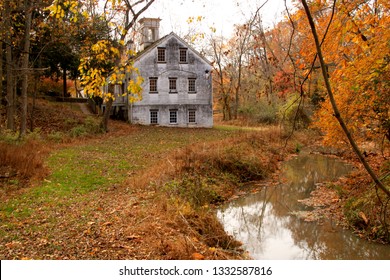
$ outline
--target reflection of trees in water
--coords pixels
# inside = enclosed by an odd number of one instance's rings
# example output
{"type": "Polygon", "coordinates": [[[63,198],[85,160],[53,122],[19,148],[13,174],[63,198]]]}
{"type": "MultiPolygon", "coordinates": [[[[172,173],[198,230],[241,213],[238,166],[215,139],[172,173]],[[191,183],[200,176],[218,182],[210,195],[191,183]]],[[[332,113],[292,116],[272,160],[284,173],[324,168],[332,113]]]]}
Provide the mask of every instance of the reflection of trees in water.
{"type": "Polygon", "coordinates": [[[275,188],[264,188],[262,191],[255,195],[248,196],[242,199],[233,202],[225,209],[221,211],[219,216],[222,221],[222,223],[228,226],[231,225],[233,229],[233,235],[240,238],[240,241],[244,243],[251,252],[255,249],[260,252],[263,251],[262,244],[264,244],[263,239],[267,239],[267,235],[277,234],[278,228],[277,224],[273,223],[264,217],[273,217],[273,215],[269,213],[272,211],[272,204],[269,204],[269,200],[275,191],[275,188]],[[238,226],[231,224],[238,222],[238,226]],[[267,223],[266,227],[263,223],[267,223]]]}
{"type": "Polygon", "coordinates": [[[306,191],[305,185],[309,186],[314,184],[320,181],[327,180],[333,180],[338,178],[346,174],[350,169],[350,167],[337,160],[338,159],[329,158],[319,155],[312,155],[308,156],[299,156],[288,162],[283,166],[283,175],[287,181],[293,184],[298,187],[297,191],[306,191]]]}
{"type": "Polygon", "coordinates": [[[288,228],[291,230],[294,241],[296,245],[306,252],[308,257],[312,259],[390,259],[390,247],[388,246],[368,242],[359,238],[354,235],[350,231],[339,229],[336,230],[330,222],[326,222],[322,227],[315,223],[311,223],[300,221],[288,223],[288,228]]]}
{"type": "Polygon", "coordinates": [[[298,208],[297,200],[308,197],[315,183],[325,180],[330,180],[340,177],[348,171],[348,167],[333,159],[326,158],[322,156],[312,156],[308,157],[300,156],[285,166],[284,175],[290,183],[275,187],[266,187],[257,194],[248,196],[233,202],[222,210],[218,214],[226,229],[243,242],[251,254],[258,257],[267,257],[267,252],[284,249],[290,252],[280,252],[282,258],[317,259],[390,259],[390,247],[372,244],[358,238],[348,231],[338,230],[329,222],[321,226],[315,223],[304,222],[290,215],[289,212],[298,208]],[[274,242],[284,243],[281,247],[274,242]]]}

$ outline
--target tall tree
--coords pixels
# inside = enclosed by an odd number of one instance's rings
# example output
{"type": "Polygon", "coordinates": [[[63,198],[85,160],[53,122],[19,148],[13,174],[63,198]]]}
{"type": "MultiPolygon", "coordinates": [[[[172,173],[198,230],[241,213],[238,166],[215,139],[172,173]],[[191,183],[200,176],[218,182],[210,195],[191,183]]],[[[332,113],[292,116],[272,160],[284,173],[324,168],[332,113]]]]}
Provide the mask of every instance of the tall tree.
{"type": "MultiPolygon", "coordinates": [[[[137,0],[133,1],[127,0],[107,0],[103,2],[103,16],[108,27],[112,28],[112,37],[89,44],[84,44],[83,55],[79,69],[81,76],[84,89],[91,97],[96,96],[102,97],[105,101],[106,107],[102,121],[101,126],[104,131],[108,131],[108,121],[115,96],[112,92],[104,95],[102,89],[108,83],[122,83],[126,75],[138,72],[128,62],[127,48],[132,40],[131,32],[135,26],[138,19],[152,4],[155,0],[137,0]],[[108,82],[108,76],[112,75],[108,82]]],[[[64,18],[65,12],[65,8],[76,14],[82,14],[85,18],[89,18],[88,11],[85,9],[86,5],[82,7],[77,1],[73,0],[63,1],[59,0],[55,0],[50,8],[52,16],[59,19],[64,18]]],[[[127,91],[139,96],[141,93],[140,85],[143,81],[138,77],[128,85],[127,91]]],[[[89,7],[94,7],[99,3],[95,2],[89,3],[89,7]]],[[[70,20],[77,21],[77,17],[74,17],[70,20]]],[[[96,13],[96,8],[92,10],[96,13]]]]}
{"type": "Polygon", "coordinates": [[[322,73],[325,83],[327,94],[333,109],[334,115],[346,136],[350,144],[354,151],[372,179],[379,188],[390,198],[390,190],[385,187],[374,172],[371,167],[367,162],[364,157],[348,128],[343,118],[340,113],[340,111],[336,102],[330,82],[328,69],[323,56],[321,45],[314,20],[308,4],[306,0],[302,0],[302,4],[308,20],[314,40],[316,49],[320,64],[322,73]]]}
{"type": "MultiPolygon", "coordinates": [[[[4,54],[3,49],[4,43],[3,45],[4,38],[4,34],[5,30],[4,29],[4,25],[3,21],[5,16],[4,13],[3,5],[0,5],[0,13],[1,17],[0,22],[0,109],[3,105],[3,79],[4,81],[3,73],[4,75],[3,68],[3,64],[4,66],[3,60],[4,62],[3,56],[4,54]]],[[[1,115],[0,116],[0,123],[4,122],[3,121],[1,115]]],[[[0,125],[0,129],[1,131],[1,127],[0,125]]]]}
{"type": "Polygon", "coordinates": [[[231,99],[232,101],[231,93],[233,88],[232,79],[229,78],[225,70],[228,65],[227,60],[227,56],[229,52],[223,37],[213,37],[210,41],[212,56],[214,62],[213,65],[215,74],[213,76],[215,86],[214,87],[219,102],[221,103],[223,116],[223,120],[231,120],[232,116],[231,105],[231,99]]]}
{"type": "Polygon", "coordinates": [[[234,118],[237,119],[238,115],[240,94],[242,81],[242,74],[244,66],[245,61],[243,60],[245,55],[249,49],[249,41],[251,34],[253,19],[251,19],[248,23],[237,27],[236,36],[234,39],[235,44],[235,48],[232,49],[232,53],[234,58],[233,63],[235,64],[236,72],[236,80],[234,90],[235,101],[234,112],[234,118]]]}
{"type": "MultiPolygon", "coordinates": [[[[121,1],[116,1],[106,0],[105,5],[105,12],[108,6],[111,6],[111,11],[120,11],[119,17],[119,21],[106,19],[109,22],[115,26],[115,30],[119,36],[119,55],[118,55],[115,63],[120,72],[127,63],[127,70],[136,72],[136,69],[132,69],[128,64],[127,51],[126,47],[129,43],[129,39],[131,42],[130,32],[135,26],[140,16],[153,4],[154,0],[139,0],[133,1],[129,0],[121,1]]],[[[108,121],[114,99],[114,95],[110,94],[105,96],[106,102],[106,110],[103,117],[102,128],[104,131],[108,131],[108,121]]],[[[140,86],[141,80],[138,78],[136,83],[130,83],[128,91],[140,96],[141,92],[140,86]]],[[[118,80],[120,84],[122,80],[118,80]]],[[[114,17],[110,18],[114,20],[114,17]]],[[[112,82],[118,82],[113,80],[112,82]]]]}
{"type": "Polygon", "coordinates": [[[14,81],[14,73],[13,69],[14,64],[12,52],[12,44],[13,46],[12,37],[12,30],[11,17],[12,13],[11,2],[10,0],[5,0],[4,3],[3,13],[4,17],[3,18],[5,34],[4,37],[6,55],[6,102],[7,124],[7,129],[14,130],[15,128],[15,104],[14,81]]]}
{"type": "Polygon", "coordinates": [[[22,85],[22,89],[21,96],[22,94],[21,111],[21,116],[20,133],[19,137],[24,137],[26,133],[27,129],[27,112],[28,102],[27,98],[28,86],[29,61],[30,45],[30,35],[32,20],[32,12],[33,6],[31,0],[24,0],[23,6],[25,17],[25,25],[23,51],[21,61],[22,85]]]}

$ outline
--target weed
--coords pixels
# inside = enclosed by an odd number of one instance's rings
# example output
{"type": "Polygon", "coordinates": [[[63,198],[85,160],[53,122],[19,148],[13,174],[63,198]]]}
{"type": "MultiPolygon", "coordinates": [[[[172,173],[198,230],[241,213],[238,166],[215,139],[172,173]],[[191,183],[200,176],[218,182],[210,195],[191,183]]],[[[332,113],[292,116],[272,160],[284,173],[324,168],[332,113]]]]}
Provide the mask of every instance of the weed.
{"type": "Polygon", "coordinates": [[[174,180],[169,182],[164,185],[163,189],[167,193],[169,197],[179,197],[190,204],[192,207],[197,208],[207,205],[211,204],[215,204],[223,201],[222,197],[221,197],[213,187],[213,185],[210,185],[206,178],[194,175],[190,177],[185,177],[179,180],[174,180]]]}
{"type": "Polygon", "coordinates": [[[344,213],[349,223],[356,231],[363,232],[367,239],[381,240],[388,243],[390,239],[389,228],[389,222],[387,219],[390,210],[387,204],[389,200],[381,193],[377,193],[374,188],[370,187],[364,191],[357,197],[349,198],[345,204],[344,209],[344,213]]]}
{"type": "Polygon", "coordinates": [[[295,151],[296,153],[300,153],[302,149],[302,147],[303,147],[301,143],[296,143],[295,147],[295,151]]]}
{"type": "Polygon", "coordinates": [[[73,126],[79,123],[78,122],[78,121],[72,118],[65,118],[64,123],[66,126],[73,126]]]}
{"type": "Polygon", "coordinates": [[[18,132],[10,130],[0,130],[0,141],[3,142],[11,144],[17,142],[19,134],[18,132]]]}
{"type": "Polygon", "coordinates": [[[70,131],[70,136],[73,137],[81,137],[83,136],[97,134],[102,132],[101,128],[98,121],[94,118],[90,117],[87,117],[84,122],[83,124],[73,127],[70,131]]]}
{"type": "Polygon", "coordinates": [[[80,126],[73,127],[70,131],[70,136],[73,137],[79,137],[87,135],[88,132],[87,131],[86,127],[83,125],[78,125],[80,126]]]}
{"type": "Polygon", "coordinates": [[[0,161],[3,166],[8,166],[12,169],[18,172],[19,176],[30,178],[44,178],[47,174],[47,170],[44,166],[44,162],[43,161],[46,149],[36,141],[29,140],[22,143],[14,144],[0,143],[0,161]]]}
{"type": "Polygon", "coordinates": [[[345,194],[345,192],[342,186],[338,184],[334,184],[330,183],[326,185],[328,186],[327,187],[336,191],[339,197],[343,197],[345,194]]]}
{"type": "Polygon", "coordinates": [[[85,119],[84,123],[84,127],[85,126],[88,132],[88,133],[93,134],[97,134],[102,132],[100,125],[100,121],[95,118],[89,116],[85,119]]]}
{"type": "Polygon", "coordinates": [[[53,132],[47,135],[47,139],[54,142],[59,143],[63,142],[64,138],[66,137],[64,133],[60,131],[55,131],[57,132],[53,132]]]}
{"type": "Polygon", "coordinates": [[[32,140],[37,141],[42,140],[42,129],[38,127],[39,128],[36,128],[32,131],[27,134],[25,138],[25,140],[32,140]]]}

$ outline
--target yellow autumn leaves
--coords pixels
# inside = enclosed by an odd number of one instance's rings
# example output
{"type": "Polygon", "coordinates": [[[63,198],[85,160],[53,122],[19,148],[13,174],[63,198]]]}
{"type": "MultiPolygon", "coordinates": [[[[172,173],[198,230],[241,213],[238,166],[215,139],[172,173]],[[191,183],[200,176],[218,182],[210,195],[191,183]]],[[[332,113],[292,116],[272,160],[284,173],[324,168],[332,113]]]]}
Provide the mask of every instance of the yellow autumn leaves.
{"type": "Polygon", "coordinates": [[[61,19],[65,17],[66,11],[70,11],[69,12],[74,15],[70,19],[71,21],[76,22],[77,22],[77,18],[75,15],[79,14],[78,13],[78,5],[79,5],[78,1],[74,0],[68,0],[62,1],[58,0],[54,0],[51,6],[48,7],[47,10],[50,11],[52,17],[56,18],[57,19],[61,19]]]}
{"type": "Polygon", "coordinates": [[[142,84],[144,80],[140,75],[138,69],[134,68],[132,64],[126,61],[113,64],[113,66],[106,66],[111,62],[117,62],[120,58],[120,52],[117,48],[113,47],[109,41],[105,40],[101,40],[91,46],[91,51],[90,56],[81,59],[79,70],[82,78],[81,83],[87,96],[97,96],[101,97],[106,101],[115,99],[115,92],[104,92],[103,88],[110,84],[113,85],[121,85],[127,81],[128,84],[125,92],[121,93],[124,95],[129,94],[129,101],[134,102],[140,100],[142,96],[142,84]]]}
{"type": "MultiPolygon", "coordinates": [[[[90,46],[85,46],[78,70],[79,70],[81,79],[81,84],[86,94],[91,97],[101,97],[106,101],[115,99],[115,93],[103,90],[109,85],[128,83],[127,87],[123,95],[129,94],[129,99],[131,103],[141,99],[142,91],[142,86],[143,80],[138,71],[129,62],[125,56],[122,59],[120,50],[114,46],[112,41],[106,40],[100,40],[90,46]]],[[[76,22],[79,15],[88,18],[88,13],[79,10],[79,1],[73,0],[54,0],[51,6],[47,8],[53,18],[60,20],[68,16],[71,22],[76,22]]],[[[125,42],[121,40],[118,45],[124,46],[125,42]]]]}

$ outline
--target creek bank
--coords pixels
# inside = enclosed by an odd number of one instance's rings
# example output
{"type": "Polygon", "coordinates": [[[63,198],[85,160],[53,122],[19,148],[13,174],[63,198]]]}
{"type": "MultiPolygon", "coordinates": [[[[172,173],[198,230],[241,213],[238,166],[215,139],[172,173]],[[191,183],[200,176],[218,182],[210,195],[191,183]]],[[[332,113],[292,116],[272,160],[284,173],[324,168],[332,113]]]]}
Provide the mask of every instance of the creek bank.
{"type": "Polygon", "coordinates": [[[338,227],[334,220],[322,217],[321,222],[317,222],[310,209],[314,206],[319,207],[317,203],[306,206],[299,202],[309,196],[318,183],[333,180],[348,173],[350,168],[338,160],[321,155],[305,154],[296,157],[284,163],[281,173],[281,184],[276,186],[263,186],[259,193],[249,194],[224,205],[219,208],[217,214],[224,226],[225,230],[243,243],[243,249],[248,251],[251,257],[255,259],[320,259],[324,260],[339,259],[389,259],[390,253],[388,246],[369,242],[357,237],[349,230],[338,227]]]}
{"type": "MultiPolygon", "coordinates": [[[[186,248],[179,253],[170,252],[175,255],[179,254],[188,258],[201,255],[207,259],[245,259],[249,257],[240,248],[242,244],[226,233],[215,215],[215,208],[227,201],[250,192],[256,192],[257,187],[253,188],[249,182],[265,180],[275,173],[279,165],[287,155],[294,152],[294,145],[281,146],[283,140],[279,131],[271,130],[266,130],[261,132],[243,132],[231,138],[201,145],[193,146],[178,152],[174,159],[170,160],[175,167],[165,178],[160,185],[156,184],[160,197],[164,199],[176,216],[173,220],[180,221],[180,227],[189,229],[186,234],[192,240],[198,241],[204,246],[197,246],[198,250],[194,251],[195,246],[191,246],[187,243],[182,243],[180,248],[186,248]]],[[[158,178],[161,179],[161,172],[158,178]]],[[[174,250],[178,250],[177,246],[174,250]]]]}
{"type": "MultiPolygon", "coordinates": [[[[343,162],[351,167],[351,172],[335,180],[321,182],[316,184],[315,189],[311,191],[310,196],[298,201],[302,205],[310,208],[310,211],[298,211],[293,213],[304,222],[313,222],[320,225],[332,221],[332,225],[348,230],[362,239],[382,244],[389,244],[390,237],[389,233],[390,229],[389,224],[390,211],[388,206],[389,200],[374,187],[369,177],[364,169],[353,153],[340,149],[322,146],[320,137],[316,137],[312,142],[299,143],[300,149],[285,156],[284,160],[278,163],[278,168],[264,180],[250,184],[229,198],[229,201],[238,199],[249,194],[260,192],[265,187],[280,184],[279,171],[280,173],[280,165],[299,154],[317,154],[336,159],[343,162]]],[[[390,182],[389,170],[390,164],[386,163],[386,156],[379,152],[371,151],[367,156],[371,165],[378,174],[384,174],[382,178],[388,186],[390,182]]]]}
{"type": "MultiPolygon", "coordinates": [[[[355,233],[359,237],[370,241],[382,244],[390,244],[390,222],[388,217],[390,217],[389,200],[381,191],[376,188],[363,166],[357,158],[354,153],[346,149],[321,146],[321,142],[316,141],[315,144],[305,147],[305,152],[312,153],[317,153],[326,156],[336,158],[344,162],[352,167],[352,171],[348,174],[334,181],[317,184],[316,189],[311,192],[310,197],[300,201],[304,205],[312,207],[314,209],[307,213],[302,213],[301,218],[307,221],[312,221],[321,223],[326,219],[334,221],[339,226],[348,229],[355,233]]],[[[383,150],[381,151],[375,149],[366,154],[366,159],[374,170],[388,187],[390,184],[390,173],[389,154],[383,150]]]]}

